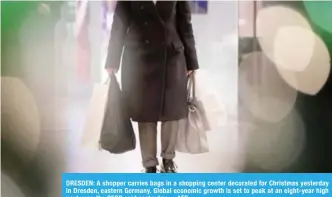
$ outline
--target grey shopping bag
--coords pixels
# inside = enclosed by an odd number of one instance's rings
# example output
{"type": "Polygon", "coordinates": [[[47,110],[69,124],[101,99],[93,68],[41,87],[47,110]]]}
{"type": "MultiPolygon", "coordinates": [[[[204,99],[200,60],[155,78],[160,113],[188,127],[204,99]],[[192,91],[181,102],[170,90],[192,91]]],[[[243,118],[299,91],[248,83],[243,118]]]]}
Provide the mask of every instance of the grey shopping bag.
{"type": "Polygon", "coordinates": [[[127,152],[136,149],[136,138],[132,124],[130,118],[126,116],[125,109],[123,101],[120,87],[115,75],[111,75],[108,96],[107,104],[103,121],[102,128],[99,141],[101,148],[111,153],[118,154],[127,152]]]}
{"type": "Polygon", "coordinates": [[[205,153],[209,152],[209,147],[206,132],[210,130],[210,125],[206,115],[206,112],[203,104],[196,96],[195,89],[196,85],[195,78],[194,74],[191,74],[188,80],[188,116],[186,119],[180,120],[179,124],[179,128],[176,149],[179,152],[194,154],[198,154],[205,153]]]}

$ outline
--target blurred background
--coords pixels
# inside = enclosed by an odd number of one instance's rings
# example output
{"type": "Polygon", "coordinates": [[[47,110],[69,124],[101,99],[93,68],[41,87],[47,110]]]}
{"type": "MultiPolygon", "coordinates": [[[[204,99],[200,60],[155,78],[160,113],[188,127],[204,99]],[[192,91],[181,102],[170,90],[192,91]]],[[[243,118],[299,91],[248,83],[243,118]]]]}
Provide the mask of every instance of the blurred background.
{"type": "Polygon", "coordinates": [[[331,99],[331,73],[332,30],[326,19],[332,14],[332,3],[328,1],[248,1],[239,3],[239,84],[238,88],[239,102],[239,124],[247,126],[239,127],[241,135],[245,135],[247,157],[244,172],[331,172],[332,168],[331,153],[332,155],[331,138],[332,124],[330,120],[332,109],[329,103],[331,99]]]}
{"type": "MultiPolygon", "coordinates": [[[[180,172],[332,172],[331,122],[332,106],[328,103],[332,99],[331,78],[330,74],[332,42],[332,29],[328,22],[332,14],[332,3],[316,1],[191,1],[193,26],[196,39],[200,69],[197,75],[199,96],[204,102],[214,130],[209,133],[210,153],[196,156],[179,154],[176,159],[180,172]]],[[[81,142],[87,112],[94,84],[104,82],[107,78],[104,66],[112,20],[113,10],[115,1],[95,1],[79,0],[75,1],[1,1],[1,128],[2,196],[61,196],[61,172],[140,172],[141,166],[139,147],[134,151],[121,155],[112,155],[94,148],[83,146],[81,142]]]]}

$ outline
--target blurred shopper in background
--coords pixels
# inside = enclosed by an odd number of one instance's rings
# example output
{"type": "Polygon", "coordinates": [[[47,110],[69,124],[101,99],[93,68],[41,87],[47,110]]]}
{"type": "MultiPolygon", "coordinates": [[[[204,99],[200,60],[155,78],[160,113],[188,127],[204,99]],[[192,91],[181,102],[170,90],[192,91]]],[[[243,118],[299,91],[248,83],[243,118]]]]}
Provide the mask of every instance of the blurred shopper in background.
{"type": "Polygon", "coordinates": [[[132,120],[138,122],[140,143],[143,165],[147,173],[155,173],[157,170],[158,161],[156,153],[157,149],[157,122],[162,121],[161,129],[162,163],[161,171],[168,173],[176,173],[176,167],[173,161],[175,154],[175,147],[179,120],[187,117],[187,75],[192,74],[194,70],[199,69],[197,58],[191,16],[190,4],[186,1],[117,1],[110,38],[108,56],[106,62],[106,68],[111,75],[118,71],[122,56],[122,68],[121,72],[122,88],[127,109],[128,114],[132,120]]]}
{"type": "Polygon", "coordinates": [[[77,1],[77,8],[78,6],[76,19],[77,17],[76,24],[77,28],[76,33],[78,45],[77,46],[77,56],[76,54],[78,64],[77,65],[78,76],[79,80],[81,83],[85,83],[89,81],[90,79],[91,54],[91,44],[92,44],[89,39],[89,31],[90,17],[89,6],[90,2],[86,0],[81,0],[77,1]]]}

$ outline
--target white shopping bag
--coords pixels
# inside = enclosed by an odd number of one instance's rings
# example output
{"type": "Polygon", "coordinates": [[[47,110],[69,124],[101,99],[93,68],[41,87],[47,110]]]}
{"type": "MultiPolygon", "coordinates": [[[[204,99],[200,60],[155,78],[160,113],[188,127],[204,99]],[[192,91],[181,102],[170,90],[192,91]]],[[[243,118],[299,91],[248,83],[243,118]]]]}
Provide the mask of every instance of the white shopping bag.
{"type": "Polygon", "coordinates": [[[216,91],[216,86],[217,86],[215,82],[211,80],[211,77],[208,72],[204,71],[205,70],[200,70],[200,71],[196,73],[196,79],[198,82],[196,86],[197,97],[204,103],[205,111],[206,111],[206,115],[210,123],[211,129],[213,130],[216,128],[221,127],[226,125],[228,120],[228,115],[227,108],[223,100],[223,96],[221,94],[217,89],[216,91]]]}
{"type": "Polygon", "coordinates": [[[95,84],[94,87],[93,92],[85,122],[82,139],[82,144],[85,148],[86,147],[98,150],[99,148],[99,142],[100,134],[103,122],[106,105],[108,97],[109,86],[109,82],[102,84],[95,84]]]}
{"type": "Polygon", "coordinates": [[[179,120],[179,127],[176,146],[176,149],[178,152],[194,154],[200,154],[209,152],[209,147],[206,132],[210,130],[210,126],[209,121],[206,116],[206,113],[204,105],[200,99],[196,97],[196,90],[195,75],[191,75],[189,79],[188,92],[188,118],[181,120],[179,120]]]}

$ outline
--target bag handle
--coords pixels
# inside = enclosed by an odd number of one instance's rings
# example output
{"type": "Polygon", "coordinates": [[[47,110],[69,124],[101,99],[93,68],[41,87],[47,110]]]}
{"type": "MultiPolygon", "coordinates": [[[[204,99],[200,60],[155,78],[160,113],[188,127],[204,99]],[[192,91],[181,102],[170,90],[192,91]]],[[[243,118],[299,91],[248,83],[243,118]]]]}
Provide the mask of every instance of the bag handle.
{"type": "Polygon", "coordinates": [[[196,82],[195,73],[190,73],[192,74],[188,75],[188,98],[196,99],[196,82]]]}
{"type": "Polygon", "coordinates": [[[188,76],[188,99],[190,99],[190,98],[195,100],[196,98],[196,83],[195,74],[194,72],[192,73],[188,76]]]}

